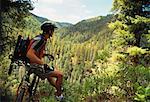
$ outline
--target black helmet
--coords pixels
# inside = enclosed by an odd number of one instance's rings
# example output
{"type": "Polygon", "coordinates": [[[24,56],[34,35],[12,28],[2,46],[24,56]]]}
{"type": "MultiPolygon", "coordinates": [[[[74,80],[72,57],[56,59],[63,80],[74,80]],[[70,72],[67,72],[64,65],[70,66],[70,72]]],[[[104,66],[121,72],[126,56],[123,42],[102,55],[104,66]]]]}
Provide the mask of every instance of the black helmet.
{"type": "Polygon", "coordinates": [[[43,30],[43,32],[48,32],[50,29],[54,31],[55,28],[57,28],[55,25],[49,22],[44,22],[41,26],[41,30],[43,30]]]}

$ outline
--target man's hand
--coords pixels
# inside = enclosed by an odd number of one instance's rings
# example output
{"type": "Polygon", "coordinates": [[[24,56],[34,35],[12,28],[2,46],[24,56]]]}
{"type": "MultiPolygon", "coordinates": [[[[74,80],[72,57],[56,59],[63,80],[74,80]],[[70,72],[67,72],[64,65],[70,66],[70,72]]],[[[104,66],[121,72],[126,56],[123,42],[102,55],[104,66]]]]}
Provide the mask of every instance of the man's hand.
{"type": "Polygon", "coordinates": [[[46,64],[44,64],[44,70],[49,69],[49,66],[46,64]]]}
{"type": "Polygon", "coordinates": [[[47,72],[51,71],[54,71],[54,67],[52,66],[50,67],[46,64],[44,64],[44,68],[45,72],[49,71],[47,72]]]}
{"type": "Polygon", "coordinates": [[[47,56],[50,61],[53,61],[54,60],[54,56],[49,54],[44,54],[44,56],[47,56]]]}

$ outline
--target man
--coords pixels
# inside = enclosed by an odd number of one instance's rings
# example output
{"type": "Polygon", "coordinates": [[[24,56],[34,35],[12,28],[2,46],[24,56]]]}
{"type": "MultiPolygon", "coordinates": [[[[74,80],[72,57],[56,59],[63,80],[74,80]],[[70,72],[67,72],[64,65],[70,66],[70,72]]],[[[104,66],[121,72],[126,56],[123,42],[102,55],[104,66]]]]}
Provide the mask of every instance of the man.
{"type": "Polygon", "coordinates": [[[60,71],[56,70],[50,69],[48,66],[42,59],[43,58],[45,54],[44,53],[45,47],[47,40],[53,36],[54,30],[56,28],[58,28],[56,26],[52,24],[47,22],[48,23],[43,23],[41,26],[41,31],[42,29],[43,33],[39,35],[32,39],[29,45],[28,51],[27,53],[27,57],[30,61],[31,64],[37,64],[42,65],[45,67],[43,68],[47,70],[45,72],[46,77],[50,83],[52,85],[56,88],[57,92],[56,90],[55,95],[58,100],[62,100],[63,97],[61,87],[63,75],[60,71]],[[54,79],[52,78],[56,78],[56,82],[54,79]]]}

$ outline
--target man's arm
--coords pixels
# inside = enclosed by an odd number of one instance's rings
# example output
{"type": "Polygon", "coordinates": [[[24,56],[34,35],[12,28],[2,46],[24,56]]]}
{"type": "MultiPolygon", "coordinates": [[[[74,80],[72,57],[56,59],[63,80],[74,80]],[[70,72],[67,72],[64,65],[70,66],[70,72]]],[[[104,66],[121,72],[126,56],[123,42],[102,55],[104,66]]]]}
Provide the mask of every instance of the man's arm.
{"type": "Polygon", "coordinates": [[[27,57],[29,58],[31,63],[42,64],[44,64],[44,62],[36,56],[35,51],[33,48],[30,48],[27,53],[27,57]]]}

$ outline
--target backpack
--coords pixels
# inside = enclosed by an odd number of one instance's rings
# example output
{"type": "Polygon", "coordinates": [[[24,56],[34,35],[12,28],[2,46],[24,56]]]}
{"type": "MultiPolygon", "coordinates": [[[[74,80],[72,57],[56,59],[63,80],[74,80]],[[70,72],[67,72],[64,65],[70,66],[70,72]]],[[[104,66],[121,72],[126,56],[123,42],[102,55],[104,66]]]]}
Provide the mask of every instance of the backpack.
{"type": "Polygon", "coordinates": [[[25,39],[20,35],[19,34],[16,45],[15,46],[14,55],[13,53],[12,57],[14,61],[20,60],[26,62],[28,61],[28,58],[26,56],[28,48],[30,41],[29,37],[28,37],[25,39]]]}
{"type": "Polygon", "coordinates": [[[30,41],[29,37],[25,39],[20,35],[19,35],[15,46],[14,53],[10,55],[9,56],[10,60],[11,58],[11,62],[10,67],[8,73],[10,75],[12,71],[13,67],[13,63],[14,63],[20,60],[26,63],[30,61],[29,60],[26,56],[28,49],[29,43],[30,45],[30,41]]]}

